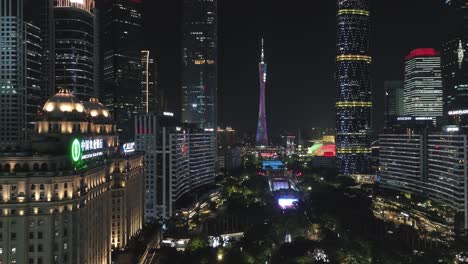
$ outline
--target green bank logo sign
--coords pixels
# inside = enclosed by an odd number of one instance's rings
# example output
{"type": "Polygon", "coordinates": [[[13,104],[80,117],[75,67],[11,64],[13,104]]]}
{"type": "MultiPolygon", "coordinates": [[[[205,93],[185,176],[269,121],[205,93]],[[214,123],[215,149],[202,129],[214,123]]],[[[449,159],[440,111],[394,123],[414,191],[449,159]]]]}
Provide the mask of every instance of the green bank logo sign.
{"type": "Polygon", "coordinates": [[[71,150],[71,156],[73,161],[76,162],[80,160],[82,156],[82,153],[80,141],[78,139],[74,139],[72,143],[71,150]]]}
{"type": "Polygon", "coordinates": [[[88,139],[84,140],[74,139],[71,144],[71,149],[70,147],[71,154],[71,158],[73,162],[77,162],[88,159],[96,157],[103,156],[103,148],[104,144],[103,139],[88,139]]]}

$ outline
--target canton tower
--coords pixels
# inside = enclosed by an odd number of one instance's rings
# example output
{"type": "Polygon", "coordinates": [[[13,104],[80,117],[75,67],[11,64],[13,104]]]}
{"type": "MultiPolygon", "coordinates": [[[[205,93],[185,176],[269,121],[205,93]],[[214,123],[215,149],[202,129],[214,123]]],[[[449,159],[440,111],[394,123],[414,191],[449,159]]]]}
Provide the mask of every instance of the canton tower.
{"type": "Polygon", "coordinates": [[[372,59],[369,55],[370,37],[370,24],[369,0],[338,0],[337,22],[336,73],[337,96],[336,101],[336,131],[337,165],[338,174],[346,176],[359,176],[368,175],[370,171],[369,158],[371,151],[370,143],[371,125],[371,111],[372,107],[370,71],[372,59]]]}
{"type": "Polygon", "coordinates": [[[266,81],[267,75],[266,70],[267,72],[267,65],[264,61],[264,48],[263,46],[264,42],[262,37],[261,48],[261,61],[259,64],[259,69],[260,91],[260,95],[259,112],[257,129],[256,142],[256,146],[264,146],[268,145],[267,125],[266,122],[265,98],[266,81]]]}

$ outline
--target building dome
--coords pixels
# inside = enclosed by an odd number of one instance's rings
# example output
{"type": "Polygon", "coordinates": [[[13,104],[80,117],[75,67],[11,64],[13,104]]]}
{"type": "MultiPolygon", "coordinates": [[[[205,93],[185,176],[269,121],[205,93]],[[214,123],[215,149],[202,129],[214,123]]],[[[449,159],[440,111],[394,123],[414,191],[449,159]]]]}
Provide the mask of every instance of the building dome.
{"type": "Polygon", "coordinates": [[[56,114],[59,113],[74,113],[72,112],[84,113],[85,109],[84,105],[73,95],[69,89],[59,89],[59,92],[50,98],[45,104],[43,108],[43,112],[46,113],[56,114]]]}
{"type": "Polygon", "coordinates": [[[101,103],[99,101],[97,98],[90,98],[89,102],[84,102],[84,104],[86,111],[91,118],[97,118],[110,119],[110,114],[108,109],[101,103]]]}

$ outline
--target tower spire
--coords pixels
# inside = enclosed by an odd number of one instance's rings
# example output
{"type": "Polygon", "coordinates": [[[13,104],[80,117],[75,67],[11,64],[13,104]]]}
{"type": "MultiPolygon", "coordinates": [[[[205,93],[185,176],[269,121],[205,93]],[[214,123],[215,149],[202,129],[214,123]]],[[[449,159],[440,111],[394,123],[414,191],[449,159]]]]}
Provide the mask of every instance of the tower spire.
{"type": "Polygon", "coordinates": [[[261,62],[263,65],[264,61],[264,40],[262,36],[261,41],[261,62]]]}
{"type": "Polygon", "coordinates": [[[261,42],[261,61],[259,64],[259,71],[260,91],[260,95],[259,112],[257,128],[256,143],[257,146],[267,146],[269,142],[268,141],[267,128],[266,119],[265,96],[266,83],[267,73],[267,65],[264,61],[264,41],[262,37],[261,42]]]}

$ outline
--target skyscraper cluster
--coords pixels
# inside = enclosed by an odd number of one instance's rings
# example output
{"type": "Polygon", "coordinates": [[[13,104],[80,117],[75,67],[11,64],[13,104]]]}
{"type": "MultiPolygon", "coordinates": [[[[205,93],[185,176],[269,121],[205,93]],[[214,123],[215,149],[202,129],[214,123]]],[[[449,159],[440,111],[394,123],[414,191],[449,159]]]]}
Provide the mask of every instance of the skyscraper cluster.
{"type": "MultiPolygon", "coordinates": [[[[466,166],[467,145],[466,132],[468,108],[467,93],[468,89],[465,66],[466,40],[468,1],[445,1],[450,28],[447,32],[447,38],[441,41],[442,53],[433,48],[414,48],[404,59],[404,75],[401,81],[385,81],[385,113],[386,127],[383,133],[379,135],[379,168],[376,180],[382,187],[408,193],[412,193],[432,199],[453,210],[455,218],[445,220],[454,224],[455,229],[462,232],[468,230],[468,178],[466,166]]],[[[370,23],[369,0],[338,0],[337,31],[336,83],[338,88],[336,102],[336,142],[338,174],[354,177],[360,181],[364,175],[371,175],[370,165],[371,143],[371,112],[372,106],[370,69],[373,58],[369,55],[370,23]]]]}
{"type": "Polygon", "coordinates": [[[155,72],[155,66],[149,55],[150,51],[142,51],[142,64],[143,78],[141,82],[142,97],[141,99],[142,113],[135,118],[134,124],[136,149],[145,152],[146,167],[145,182],[146,186],[144,215],[146,223],[171,218],[180,207],[176,204],[181,198],[213,183],[217,173],[217,141],[216,137],[217,127],[217,87],[218,83],[217,74],[217,0],[183,0],[182,5],[182,91],[181,120],[174,119],[174,113],[165,111],[161,112],[153,111],[155,105],[151,102],[155,96],[151,77],[155,72]]]}
{"type": "Polygon", "coordinates": [[[144,222],[170,218],[178,208],[176,201],[196,189],[213,183],[216,176],[217,12],[217,2],[213,0],[184,0],[183,5],[183,68],[182,89],[184,96],[181,120],[175,120],[174,113],[163,111],[158,97],[156,61],[151,50],[145,49],[142,43],[142,0],[0,0],[0,42],[2,46],[0,57],[0,176],[0,232],[0,249],[0,263],[111,263],[111,250],[125,248],[130,240],[141,230],[144,222]]]}
{"type": "Polygon", "coordinates": [[[142,55],[142,1],[120,0],[103,1],[85,0],[45,0],[35,1],[13,0],[1,0],[2,44],[11,46],[1,56],[5,64],[0,78],[4,107],[8,106],[8,111],[1,111],[0,147],[17,147],[27,142],[29,133],[32,129],[32,122],[40,109],[41,104],[56,92],[59,87],[70,89],[81,101],[100,96],[105,105],[109,107],[122,139],[133,139],[133,117],[144,110],[156,111],[156,93],[157,77],[154,57],[148,52],[142,55]],[[143,107],[142,97],[147,97],[149,107],[143,107]],[[142,65],[147,62],[144,69],[142,65]]]}
{"type": "Polygon", "coordinates": [[[466,167],[467,143],[466,133],[468,108],[468,87],[466,65],[466,37],[468,1],[462,0],[454,0],[443,3],[448,27],[445,38],[441,40],[441,53],[434,48],[415,48],[405,57],[403,94],[401,96],[401,86],[388,87],[386,115],[393,117],[388,119],[383,133],[379,135],[380,153],[380,169],[378,173],[378,181],[382,187],[419,195],[432,199],[455,211],[455,219],[447,219],[460,234],[468,231],[468,176],[466,167]],[[403,111],[398,111],[396,105],[400,105],[403,101],[403,111]]]}

